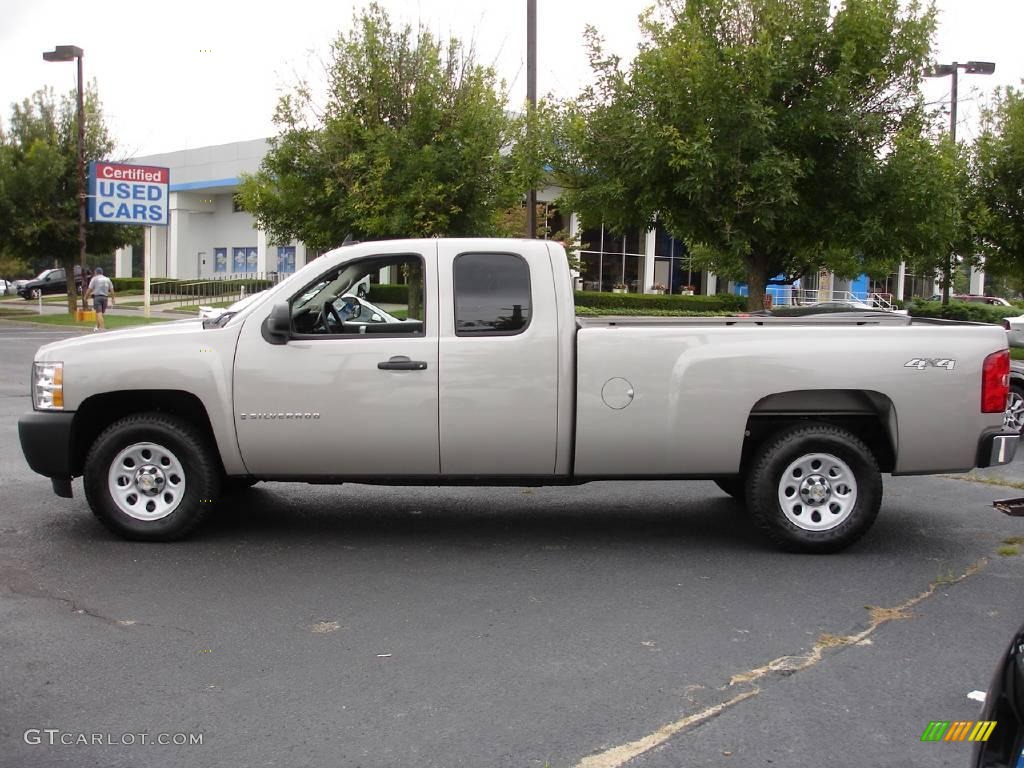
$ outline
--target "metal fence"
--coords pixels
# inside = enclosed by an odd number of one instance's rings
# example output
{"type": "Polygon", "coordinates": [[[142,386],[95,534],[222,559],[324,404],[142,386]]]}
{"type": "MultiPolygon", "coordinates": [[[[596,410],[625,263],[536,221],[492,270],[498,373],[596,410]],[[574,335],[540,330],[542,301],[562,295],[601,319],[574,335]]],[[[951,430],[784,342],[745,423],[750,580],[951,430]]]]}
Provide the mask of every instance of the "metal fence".
{"type": "Polygon", "coordinates": [[[290,273],[269,272],[261,273],[248,272],[244,273],[219,275],[213,278],[192,281],[174,280],[152,281],[150,290],[153,301],[164,302],[179,302],[185,304],[211,304],[235,301],[255,292],[261,291],[271,287],[290,275],[290,273]]]}

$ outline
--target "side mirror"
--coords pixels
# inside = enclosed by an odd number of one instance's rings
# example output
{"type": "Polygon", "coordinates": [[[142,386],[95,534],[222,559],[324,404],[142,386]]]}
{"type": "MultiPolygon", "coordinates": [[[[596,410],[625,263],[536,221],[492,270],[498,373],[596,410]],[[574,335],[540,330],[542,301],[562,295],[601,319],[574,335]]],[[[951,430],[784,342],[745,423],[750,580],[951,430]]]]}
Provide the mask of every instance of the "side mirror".
{"type": "Polygon", "coordinates": [[[262,328],[262,334],[265,340],[272,344],[279,345],[286,344],[291,334],[291,313],[290,304],[281,301],[273,306],[269,315],[264,321],[262,328]]]}
{"type": "Polygon", "coordinates": [[[373,313],[371,316],[371,321],[374,322],[383,322],[383,318],[377,313],[373,313]]]}

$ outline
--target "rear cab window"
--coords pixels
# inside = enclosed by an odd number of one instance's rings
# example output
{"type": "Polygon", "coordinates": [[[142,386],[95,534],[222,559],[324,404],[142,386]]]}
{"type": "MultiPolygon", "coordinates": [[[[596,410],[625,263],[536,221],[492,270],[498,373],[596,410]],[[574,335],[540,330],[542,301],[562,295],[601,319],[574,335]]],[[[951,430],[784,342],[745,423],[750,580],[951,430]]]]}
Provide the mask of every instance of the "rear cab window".
{"type": "Polygon", "coordinates": [[[518,335],[528,328],[532,314],[532,298],[529,266],[521,256],[510,253],[464,253],[456,256],[453,266],[455,330],[456,336],[489,336],[518,335]]]}

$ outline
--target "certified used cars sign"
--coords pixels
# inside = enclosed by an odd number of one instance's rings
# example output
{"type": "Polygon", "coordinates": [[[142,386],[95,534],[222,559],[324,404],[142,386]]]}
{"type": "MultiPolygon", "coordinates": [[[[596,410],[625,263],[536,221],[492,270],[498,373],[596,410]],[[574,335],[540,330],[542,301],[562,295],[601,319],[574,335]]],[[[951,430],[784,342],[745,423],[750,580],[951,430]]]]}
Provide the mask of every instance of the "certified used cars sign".
{"type": "Polygon", "coordinates": [[[169,168],[98,162],[92,162],[89,167],[89,189],[88,212],[90,221],[155,226],[167,225],[169,221],[169,168]]]}

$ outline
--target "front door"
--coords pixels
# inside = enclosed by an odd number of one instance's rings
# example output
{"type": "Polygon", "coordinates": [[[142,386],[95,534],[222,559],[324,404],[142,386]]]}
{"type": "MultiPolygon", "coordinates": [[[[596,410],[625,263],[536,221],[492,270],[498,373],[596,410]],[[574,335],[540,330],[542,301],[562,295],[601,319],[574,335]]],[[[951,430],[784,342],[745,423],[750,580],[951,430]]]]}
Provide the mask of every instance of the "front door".
{"type": "Polygon", "coordinates": [[[340,263],[295,289],[290,296],[293,335],[286,344],[271,344],[260,330],[272,307],[263,307],[246,321],[239,340],[234,371],[234,415],[241,454],[249,472],[260,476],[311,477],[435,476],[439,471],[438,420],[438,343],[434,253],[383,253],[340,263]],[[406,281],[407,295],[401,287],[390,287],[375,298],[372,287],[368,299],[387,313],[387,322],[360,323],[360,314],[367,309],[360,304],[353,289],[366,274],[377,274],[386,267],[406,281]]]}

